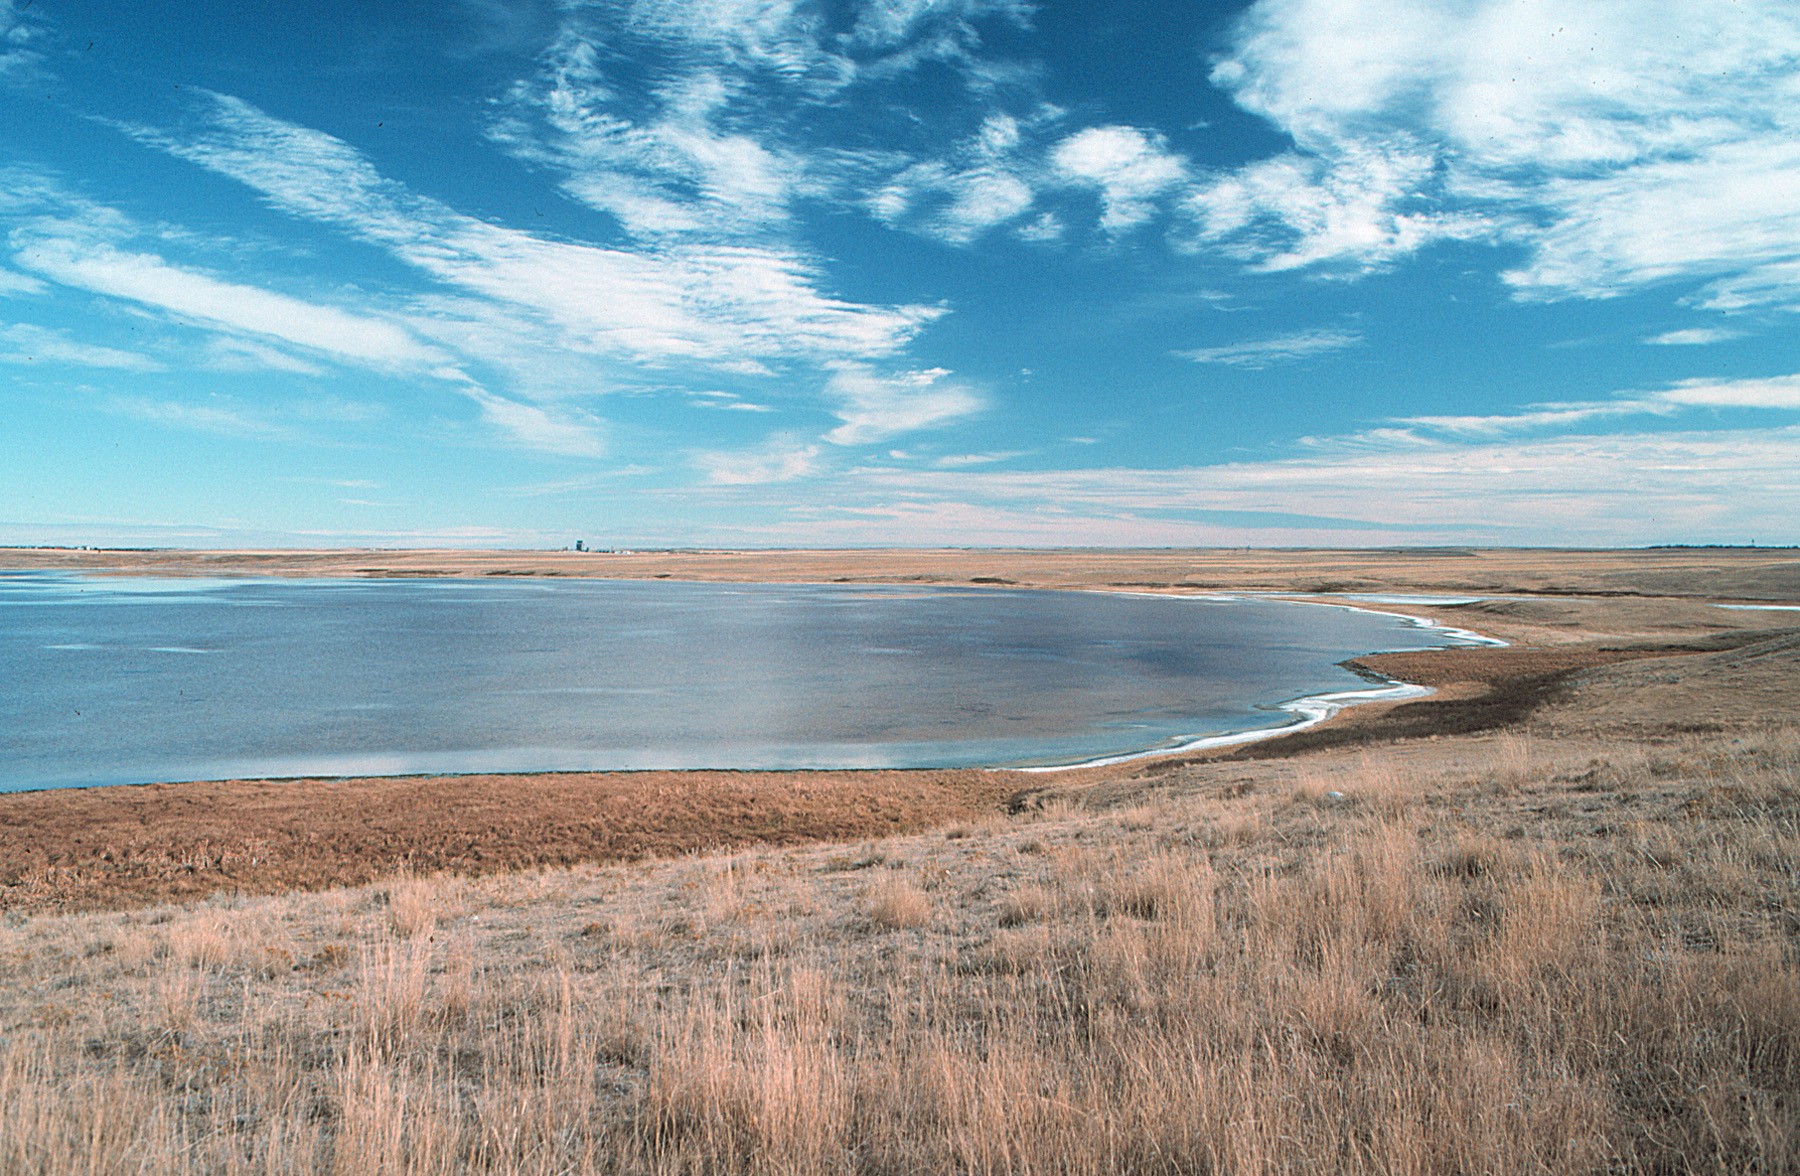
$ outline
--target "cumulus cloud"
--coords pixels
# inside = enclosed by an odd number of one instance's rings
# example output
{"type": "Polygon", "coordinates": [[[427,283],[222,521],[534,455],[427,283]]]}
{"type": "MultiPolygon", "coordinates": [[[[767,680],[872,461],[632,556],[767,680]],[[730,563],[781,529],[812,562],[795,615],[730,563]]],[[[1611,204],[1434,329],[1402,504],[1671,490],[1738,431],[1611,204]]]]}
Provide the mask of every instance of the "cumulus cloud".
{"type": "Polygon", "coordinates": [[[1267,338],[1213,347],[1175,351],[1174,355],[1200,363],[1219,364],[1255,370],[1279,364],[1299,361],[1360,345],[1363,337],[1358,333],[1331,329],[1314,329],[1267,338]]]}
{"type": "Polygon", "coordinates": [[[1144,223],[1155,214],[1155,199],[1179,183],[1187,173],[1183,161],[1169,151],[1160,136],[1127,126],[1109,126],[1084,129],[1059,142],[1050,155],[1055,168],[1069,180],[1090,185],[1099,191],[1102,204],[1101,228],[1116,235],[1144,223]]]}
{"type": "Polygon", "coordinates": [[[1574,7],[1548,0],[1479,0],[1451,6],[1424,0],[1259,0],[1237,24],[1230,49],[1213,67],[1212,81],[1293,138],[1293,153],[1205,177],[1190,203],[1196,245],[1231,249],[1274,269],[1332,261],[1376,266],[1440,238],[1485,235],[1523,245],[1525,261],[1505,275],[1521,298],[1604,297],[1667,279],[1708,280],[1714,306],[1800,305],[1800,23],[1800,10],[1783,0],[1711,5],[1672,0],[1600,0],[1574,7]]]}
{"type": "MultiPolygon", "coordinates": [[[[905,170],[894,148],[848,149],[821,127],[837,123],[833,108],[849,88],[893,85],[926,63],[946,64],[979,89],[990,82],[994,64],[977,56],[983,25],[1024,23],[1029,10],[1010,0],[915,0],[861,6],[848,32],[821,18],[813,5],[789,0],[638,0],[618,5],[570,6],[539,73],[513,86],[490,133],[518,157],[561,172],[566,193],[614,217],[626,232],[639,240],[742,240],[784,229],[800,196],[860,199],[875,175],[905,170]]],[[[983,194],[971,177],[961,215],[968,224],[1004,196],[992,183],[983,194]]]]}

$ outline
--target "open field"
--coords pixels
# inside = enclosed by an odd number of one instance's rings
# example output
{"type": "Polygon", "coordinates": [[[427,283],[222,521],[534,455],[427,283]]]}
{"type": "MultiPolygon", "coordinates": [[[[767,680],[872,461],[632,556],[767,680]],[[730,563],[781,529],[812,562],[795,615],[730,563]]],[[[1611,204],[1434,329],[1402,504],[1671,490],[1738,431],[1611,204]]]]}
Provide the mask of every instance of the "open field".
{"type": "Polygon", "coordinates": [[[0,569],[93,569],[154,575],[409,576],[553,576],[755,582],[982,583],[1061,588],[1294,592],[1299,593],[1409,591],[1610,595],[1800,601],[1800,559],[1792,549],[1672,548],[1607,551],[1512,549],[1255,550],[1251,549],[942,549],[584,552],[415,550],[119,551],[0,548],[0,569]]]}
{"type": "MultiPolygon", "coordinates": [[[[658,774],[180,786],[0,797],[0,1171],[439,1172],[1251,1172],[1795,1171],[1800,1160],[1800,613],[1716,610],[1707,599],[1800,601],[1794,553],[1393,553],[947,553],[875,553],[869,578],[1188,586],[1241,565],[1247,589],[1330,582],[1353,590],[1541,592],[1428,612],[1515,645],[1367,659],[1374,668],[1439,689],[1434,699],[1358,708],[1315,730],[1246,747],[1046,776],[993,773],[658,774]]],[[[633,574],[704,576],[687,558],[823,580],[864,553],[634,557],[633,574]]]]}

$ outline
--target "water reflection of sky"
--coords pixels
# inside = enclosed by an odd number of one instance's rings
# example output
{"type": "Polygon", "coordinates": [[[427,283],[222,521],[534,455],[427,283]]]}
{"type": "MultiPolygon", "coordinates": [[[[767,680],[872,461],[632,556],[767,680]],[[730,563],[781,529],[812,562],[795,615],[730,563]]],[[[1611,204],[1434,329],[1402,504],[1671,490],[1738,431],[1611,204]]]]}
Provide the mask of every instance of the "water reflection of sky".
{"type": "Polygon", "coordinates": [[[1199,736],[1285,724],[1280,702],[1360,684],[1338,661],[1378,649],[1436,647],[1456,638],[1392,615],[1254,599],[1215,600],[1003,589],[577,581],[207,579],[167,580],[35,574],[0,578],[0,787],[15,788],[256,775],[714,767],[960,766],[1066,762],[1174,745],[1199,736]]]}

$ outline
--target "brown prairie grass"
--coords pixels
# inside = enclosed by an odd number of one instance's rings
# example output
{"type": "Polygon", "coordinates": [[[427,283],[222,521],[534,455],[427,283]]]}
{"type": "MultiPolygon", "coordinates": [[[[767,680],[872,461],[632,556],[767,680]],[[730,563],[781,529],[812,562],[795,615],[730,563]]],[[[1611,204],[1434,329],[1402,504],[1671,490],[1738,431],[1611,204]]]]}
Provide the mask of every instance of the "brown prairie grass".
{"type": "Polygon", "coordinates": [[[536,1173],[598,1171],[662,1173],[1781,1172],[1800,1167],[1800,921],[1800,740],[1780,729],[1729,739],[1676,741],[1594,761],[1545,741],[1483,744],[1453,771],[1359,753],[1243,793],[1143,801],[1121,814],[1066,803],[955,839],[939,833],[873,843],[466,879],[404,878],[373,888],[112,914],[15,916],[0,928],[0,1172],[536,1173]]]}

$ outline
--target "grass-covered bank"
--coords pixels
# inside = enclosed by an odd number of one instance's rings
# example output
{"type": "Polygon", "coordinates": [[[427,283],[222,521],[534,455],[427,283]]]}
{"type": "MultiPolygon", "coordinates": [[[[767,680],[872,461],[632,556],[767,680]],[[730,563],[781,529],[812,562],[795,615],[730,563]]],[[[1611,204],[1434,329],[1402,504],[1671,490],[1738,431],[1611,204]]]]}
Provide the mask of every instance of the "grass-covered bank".
{"type": "Polygon", "coordinates": [[[482,878],[411,878],[359,889],[107,914],[13,918],[0,933],[0,1169],[10,1172],[1121,1171],[1785,1171],[1800,1163],[1800,910],[1800,735],[1772,726],[1607,755],[1525,732],[1478,738],[1443,770],[1369,750],[1298,762],[1250,787],[1221,783],[1095,812],[1054,798],[1043,810],[879,842],[482,878]]]}

